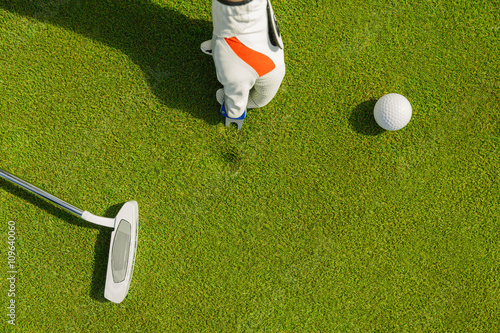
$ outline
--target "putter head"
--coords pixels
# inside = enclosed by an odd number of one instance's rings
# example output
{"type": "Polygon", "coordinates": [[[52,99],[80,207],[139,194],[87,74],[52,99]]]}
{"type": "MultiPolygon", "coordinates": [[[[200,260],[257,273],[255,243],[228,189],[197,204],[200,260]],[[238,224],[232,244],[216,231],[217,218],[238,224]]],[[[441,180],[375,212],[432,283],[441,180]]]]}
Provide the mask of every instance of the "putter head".
{"type": "Polygon", "coordinates": [[[129,201],[124,204],[115,218],[115,226],[111,236],[104,296],[113,303],[121,303],[127,295],[131,283],[135,260],[137,243],[139,222],[138,215],[138,205],[136,201],[129,201]]]}

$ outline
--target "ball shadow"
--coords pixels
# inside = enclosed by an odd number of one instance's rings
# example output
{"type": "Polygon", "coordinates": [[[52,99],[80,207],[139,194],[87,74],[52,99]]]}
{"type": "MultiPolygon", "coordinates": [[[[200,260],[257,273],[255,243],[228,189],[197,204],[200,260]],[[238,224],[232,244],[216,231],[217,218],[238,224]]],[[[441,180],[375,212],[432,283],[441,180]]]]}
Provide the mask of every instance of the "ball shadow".
{"type": "Polygon", "coordinates": [[[153,93],[168,107],[182,110],[210,124],[220,123],[221,119],[218,115],[215,94],[217,82],[212,58],[200,52],[199,44],[212,37],[212,23],[204,20],[191,19],[172,9],[162,7],[147,0],[122,0],[106,1],[84,0],[12,0],[0,3],[1,8],[23,16],[64,28],[119,50],[125,54],[143,70],[144,77],[153,93]]]}
{"type": "Polygon", "coordinates": [[[349,121],[353,129],[357,132],[364,135],[370,136],[374,136],[379,135],[386,131],[377,124],[373,115],[373,110],[377,100],[371,99],[356,106],[353,110],[350,117],[349,121]]]}

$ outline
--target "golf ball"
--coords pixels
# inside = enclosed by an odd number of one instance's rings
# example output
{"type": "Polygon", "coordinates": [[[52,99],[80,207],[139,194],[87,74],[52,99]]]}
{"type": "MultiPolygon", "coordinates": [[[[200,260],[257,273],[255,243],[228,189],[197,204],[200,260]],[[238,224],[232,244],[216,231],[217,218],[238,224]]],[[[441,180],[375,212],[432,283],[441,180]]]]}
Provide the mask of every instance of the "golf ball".
{"type": "Polygon", "coordinates": [[[374,109],[374,116],[377,124],[385,130],[394,131],[401,129],[409,123],[412,115],[412,108],[410,103],[407,98],[399,94],[393,93],[382,96],[376,103],[374,109]]]}

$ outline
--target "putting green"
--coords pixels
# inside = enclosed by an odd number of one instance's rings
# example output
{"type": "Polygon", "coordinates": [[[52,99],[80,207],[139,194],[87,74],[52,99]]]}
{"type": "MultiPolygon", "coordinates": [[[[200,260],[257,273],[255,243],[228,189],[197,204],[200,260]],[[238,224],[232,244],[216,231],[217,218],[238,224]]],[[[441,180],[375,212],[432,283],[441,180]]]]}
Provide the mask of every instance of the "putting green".
{"type": "Polygon", "coordinates": [[[266,107],[250,111],[241,132],[224,126],[214,94],[219,87],[211,58],[199,51],[199,44],[211,37],[210,2],[122,0],[97,2],[64,0],[37,3],[19,0],[0,3],[0,167],[78,207],[100,216],[113,217],[125,201],[136,200],[139,204],[140,229],[134,274],[129,294],[120,305],[103,301],[110,230],[93,226],[0,180],[1,252],[8,255],[9,220],[15,222],[15,297],[7,295],[13,284],[8,280],[7,255],[0,281],[5,327],[9,302],[15,301],[15,321],[18,331],[73,332],[141,331],[145,332],[256,331],[287,332],[336,331],[496,331],[500,325],[499,188],[500,143],[499,88],[500,10],[498,1],[326,1],[274,0],[273,5],[284,36],[287,75],[275,99],[266,107]],[[376,100],[391,91],[406,96],[413,106],[413,120],[401,131],[383,132],[376,124],[371,113],[376,100]]]}

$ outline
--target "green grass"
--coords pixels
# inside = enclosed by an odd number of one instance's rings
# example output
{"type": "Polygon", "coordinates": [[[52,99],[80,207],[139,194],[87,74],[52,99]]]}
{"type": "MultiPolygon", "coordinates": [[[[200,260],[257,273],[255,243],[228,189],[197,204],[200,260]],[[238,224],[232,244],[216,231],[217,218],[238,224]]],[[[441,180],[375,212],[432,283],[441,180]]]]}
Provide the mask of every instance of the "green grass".
{"type": "Polygon", "coordinates": [[[98,215],[113,216],[125,200],[139,201],[140,231],[134,279],[127,299],[118,305],[103,301],[103,292],[110,231],[90,225],[0,179],[0,225],[4,263],[0,283],[2,308],[7,307],[7,222],[16,221],[17,233],[17,332],[251,332],[353,332],[445,331],[496,332],[500,326],[500,173],[500,59],[500,3],[496,1],[329,1],[275,0],[273,4],[283,32],[286,49],[287,76],[278,95],[268,106],[249,112],[243,131],[224,127],[214,96],[218,86],[212,60],[199,52],[199,44],[211,36],[210,2],[126,0],[109,1],[57,0],[46,3],[14,0],[0,3],[0,167],[77,206],[98,215]],[[406,95],[415,110],[409,126],[397,132],[380,132],[371,114],[375,100],[390,91],[406,95]]]}

